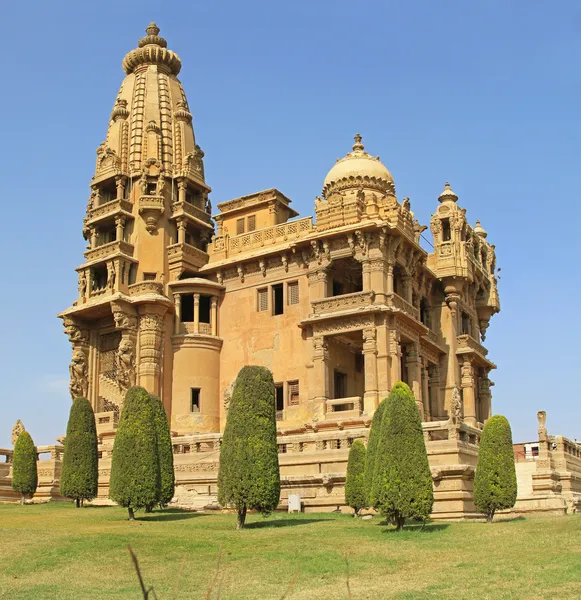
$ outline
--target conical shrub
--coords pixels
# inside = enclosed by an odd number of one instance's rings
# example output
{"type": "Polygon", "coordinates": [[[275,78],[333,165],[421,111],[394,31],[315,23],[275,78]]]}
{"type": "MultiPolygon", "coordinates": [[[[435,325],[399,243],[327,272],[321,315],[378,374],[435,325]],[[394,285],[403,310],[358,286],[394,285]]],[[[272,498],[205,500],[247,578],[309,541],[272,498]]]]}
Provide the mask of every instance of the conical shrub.
{"type": "Polygon", "coordinates": [[[381,438],[381,425],[383,416],[387,403],[387,397],[383,399],[374,413],[370,430],[367,447],[364,477],[364,484],[367,501],[367,506],[375,506],[375,501],[373,497],[373,486],[375,471],[375,465],[378,445],[381,438]]]}
{"type": "Polygon", "coordinates": [[[21,504],[24,504],[25,496],[34,496],[38,484],[37,465],[37,457],[36,448],[29,432],[23,431],[17,438],[14,449],[13,458],[12,486],[13,490],[21,494],[21,504]]]}
{"type": "Polygon", "coordinates": [[[157,438],[158,452],[160,475],[160,491],[159,504],[166,505],[173,499],[175,488],[175,479],[173,455],[173,449],[170,428],[165,410],[159,397],[155,395],[151,395],[157,438]]]}
{"type": "Polygon", "coordinates": [[[364,443],[360,440],[355,440],[352,445],[349,452],[345,488],[345,501],[347,505],[354,509],[356,517],[359,514],[360,510],[367,507],[367,496],[365,490],[365,467],[366,451],[364,443]]]}

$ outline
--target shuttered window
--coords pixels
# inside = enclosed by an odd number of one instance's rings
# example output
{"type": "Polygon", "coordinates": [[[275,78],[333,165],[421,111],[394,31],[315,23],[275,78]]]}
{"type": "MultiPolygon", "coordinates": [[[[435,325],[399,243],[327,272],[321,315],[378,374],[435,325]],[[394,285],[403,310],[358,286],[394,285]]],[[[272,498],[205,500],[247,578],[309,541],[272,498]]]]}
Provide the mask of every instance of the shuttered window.
{"type": "Polygon", "coordinates": [[[255,230],[256,228],[256,215],[252,215],[247,218],[247,231],[250,232],[255,230]]]}
{"type": "Polygon", "coordinates": [[[258,308],[258,311],[266,311],[268,308],[268,288],[258,289],[258,300],[257,304],[258,308]]]}
{"type": "Polygon", "coordinates": [[[299,405],[299,380],[291,381],[287,382],[288,396],[288,404],[292,406],[293,405],[299,405]]]}
{"type": "Polygon", "coordinates": [[[294,305],[299,303],[299,288],[298,281],[293,282],[289,282],[287,288],[287,296],[289,305],[294,305]]]}
{"type": "Polygon", "coordinates": [[[244,218],[240,218],[242,219],[237,219],[236,224],[236,231],[237,235],[243,234],[245,230],[244,225],[245,227],[245,222],[244,218]]]}

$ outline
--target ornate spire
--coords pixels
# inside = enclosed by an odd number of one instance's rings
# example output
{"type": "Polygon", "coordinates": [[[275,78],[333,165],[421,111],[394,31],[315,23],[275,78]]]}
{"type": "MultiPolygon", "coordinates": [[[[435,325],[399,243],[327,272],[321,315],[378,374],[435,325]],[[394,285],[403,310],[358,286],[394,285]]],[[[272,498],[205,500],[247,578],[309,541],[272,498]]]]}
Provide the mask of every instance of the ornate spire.
{"type": "Polygon", "coordinates": [[[480,236],[480,237],[485,238],[487,237],[487,233],[481,225],[480,221],[478,220],[477,219],[474,229],[474,233],[475,233],[480,236]]]}
{"type": "Polygon", "coordinates": [[[352,146],[353,151],[363,151],[364,149],[364,145],[360,142],[362,142],[362,137],[358,132],[354,137],[355,144],[352,146]]]}
{"type": "Polygon", "coordinates": [[[153,21],[146,29],[147,35],[138,41],[138,48],[128,53],[123,60],[123,67],[126,73],[130,74],[137,70],[142,66],[155,65],[176,76],[181,70],[181,62],[177,54],[167,49],[167,44],[166,40],[158,35],[160,30],[153,21]]]}
{"type": "Polygon", "coordinates": [[[447,201],[451,201],[455,202],[458,200],[458,196],[453,192],[448,182],[446,182],[444,191],[441,193],[438,199],[441,202],[447,201]]]}

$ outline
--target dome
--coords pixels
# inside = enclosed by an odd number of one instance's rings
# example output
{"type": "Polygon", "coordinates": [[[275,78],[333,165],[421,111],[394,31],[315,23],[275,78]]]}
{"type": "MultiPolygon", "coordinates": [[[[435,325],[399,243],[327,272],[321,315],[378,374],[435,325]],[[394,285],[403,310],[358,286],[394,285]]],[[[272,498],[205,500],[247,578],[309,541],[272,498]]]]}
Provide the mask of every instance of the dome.
{"type": "Polygon", "coordinates": [[[344,158],[338,159],[325,178],[323,188],[323,195],[326,196],[336,184],[344,183],[339,188],[356,187],[376,187],[387,191],[393,189],[393,178],[390,172],[379,159],[364,151],[364,146],[361,142],[361,135],[357,134],[354,139],[353,151],[348,153],[344,158]]]}
{"type": "Polygon", "coordinates": [[[474,233],[475,233],[480,236],[480,237],[485,238],[487,237],[487,233],[481,225],[480,221],[478,219],[474,228],[474,233]]]}
{"type": "Polygon", "coordinates": [[[444,190],[438,198],[439,202],[444,203],[442,202],[449,201],[455,202],[458,200],[458,196],[452,191],[450,184],[446,181],[444,190]]]}

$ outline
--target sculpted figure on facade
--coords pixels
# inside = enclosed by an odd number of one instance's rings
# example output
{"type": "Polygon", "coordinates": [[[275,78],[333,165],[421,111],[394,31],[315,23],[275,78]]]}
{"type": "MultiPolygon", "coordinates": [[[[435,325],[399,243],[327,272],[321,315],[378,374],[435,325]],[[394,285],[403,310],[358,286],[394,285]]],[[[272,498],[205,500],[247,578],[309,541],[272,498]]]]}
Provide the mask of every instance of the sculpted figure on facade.
{"type": "Polygon", "coordinates": [[[135,369],[135,343],[128,337],[124,337],[120,342],[116,355],[117,379],[119,388],[124,391],[135,385],[135,380],[136,376],[135,369]]]}
{"type": "Polygon", "coordinates": [[[65,316],[63,319],[64,330],[68,337],[70,342],[75,346],[78,342],[83,343],[87,341],[88,337],[88,333],[87,329],[82,328],[73,318],[65,316]]]}
{"type": "Polygon", "coordinates": [[[12,437],[11,439],[13,447],[15,445],[19,435],[25,431],[24,425],[20,419],[18,419],[12,429],[12,437]]]}
{"type": "Polygon", "coordinates": [[[86,397],[88,389],[88,376],[87,357],[85,352],[82,349],[78,348],[73,351],[72,361],[69,367],[70,381],[69,390],[73,400],[78,397],[86,397]]]}
{"type": "Polygon", "coordinates": [[[462,420],[462,402],[461,395],[459,390],[456,386],[453,390],[451,399],[450,404],[450,414],[449,416],[452,423],[460,423],[462,420]]]}

